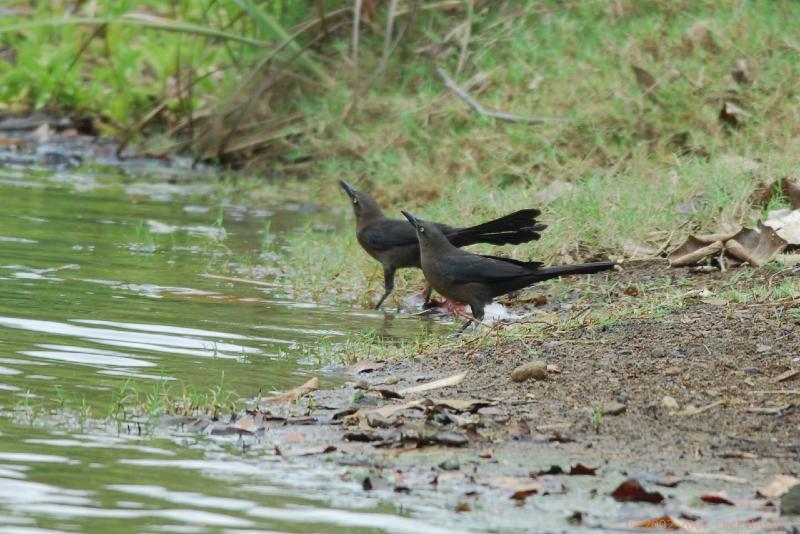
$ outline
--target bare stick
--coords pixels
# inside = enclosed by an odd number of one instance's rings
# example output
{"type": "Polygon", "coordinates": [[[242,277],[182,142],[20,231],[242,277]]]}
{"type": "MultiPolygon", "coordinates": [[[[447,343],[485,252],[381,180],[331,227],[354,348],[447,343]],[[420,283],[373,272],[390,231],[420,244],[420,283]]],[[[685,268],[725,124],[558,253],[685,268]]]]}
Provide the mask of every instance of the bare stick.
{"type": "Polygon", "coordinates": [[[391,0],[388,9],[387,21],[384,38],[384,49],[382,58],[379,67],[379,72],[384,72],[392,49],[392,35],[394,26],[395,12],[396,14],[398,0],[391,0]]]}
{"type": "Polygon", "coordinates": [[[466,62],[468,47],[471,35],[472,18],[473,10],[473,0],[467,0],[467,15],[466,26],[462,37],[460,54],[456,70],[456,75],[460,74],[465,63],[466,62]]]}
{"type": "Polygon", "coordinates": [[[533,124],[539,124],[558,119],[552,119],[537,117],[529,117],[521,116],[505,112],[492,111],[485,108],[463,89],[457,85],[441,67],[437,67],[436,71],[442,78],[446,86],[454,93],[463,100],[476,112],[480,115],[501,120],[513,122],[523,122],[533,124]]]}
{"type": "Polygon", "coordinates": [[[352,59],[357,71],[358,67],[359,32],[361,10],[362,8],[362,0],[355,0],[354,3],[353,22],[352,31],[352,59]]]}

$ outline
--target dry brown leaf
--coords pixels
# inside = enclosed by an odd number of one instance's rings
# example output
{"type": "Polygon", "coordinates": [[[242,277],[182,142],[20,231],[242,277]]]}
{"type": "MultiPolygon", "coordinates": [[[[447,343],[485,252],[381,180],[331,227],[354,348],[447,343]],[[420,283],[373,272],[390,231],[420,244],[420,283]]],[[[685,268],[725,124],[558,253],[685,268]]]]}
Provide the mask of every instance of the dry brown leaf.
{"type": "Polygon", "coordinates": [[[720,458],[731,459],[758,459],[759,457],[758,455],[744,451],[727,451],[716,455],[720,458]]]}
{"type": "Polygon", "coordinates": [[[691,416],[699,414],[707,411],[712,409],[725,403],[725,400],[718,400],[707,405],[700,407],[691,407],[678,412],[677,411],[677,415],[684,416],[691,416]]]}
{"type": "Polygon", "coordinates": [[[319,390],[320,386],[319,378],[315,377],[303,384],[285,393],[268,398],[263,401],[266,403],[273,403],[294,402],[299,398],[313,391],[319,390]]]}
{"type": "Polygon", "coordinates": [[[772,228],[759,222],[757,229],[750,229],[744,228],[732,238],[724,243],[725,248],[727,253],[754,266],[762,266],[775,254],[781,251],[788,244],[772,228]]]}
{"type": "Polygon", "coordinates": [[[509,421],[507,425],[509,439],[520,441],[528,441],[531,437],[531,431],[527,422],[523,419],[509,421]]]}
{"type": "Polygon", "coordinates": [[[435,406],[447,408],[457,412],[473,412],[483,407],[484,407],[496,404],[495,402],[481,399],[432,399],[431,401],[435,406]]]}
{"type": "Polygon", "coordinates": [[[382,398],[387,399],[401,399],[404,397],[395,391],[384,388],[373,388],[370,390],[380,394],[382,398]]]}
{"type": "Polygon", "coordinates": [[[713,34],[707,21],[698,21],[691,25],[687,30],[684,39],[691,48],[701,47],[712,54],[716,54],[720,52],[720,48],[715,41],[713,34]]]}
{"type": "Polygon", "coordinates": [[[637,83],[643,92],[650,92],[658,83],[655,77],[649,72],[645,69],[636,65],[632,65],[632,69],[636,78],[637,83]]]}
{"type": "Polygon", "coordinates": [[[257,422],[255,417],[250,415],[244,415],[232,423],[221,428],[215,428],[210,432],[214,435],[247,434],[254,434],[262,428],[263,419],[259,417],[259,422],[257,422]]]}
{"type": "Polygon", "coordinates": [[[611,494],[614,499],[620,502],[642,502],[659,503],[664,500],[663,495],[658,492],[647,492],[644,488],[636,479],[628,479],[619,485],[611,494]]]}
{"type": "Polygon", "coordinates": [[[677,487],[677,485],[684,481],[684,479],[674,476],[666,476],[656,480],[655,484],[660,486],[672,488],[677,487]]]}
{"type": "Polygon", "coordinates": [[[396,404],[384,406],[380,408],[369,410],[365,415],[374,414],[384,419],[388,419],[400,412],[410,409],[423,409],[423,404],[418,401],[413,401],[403,404],[396,404]]]}
{"type": "Polygon", "coordinates": [[[793,486],[800,484],[800,478],[788,475],[778,474],[773,477],[765,486],[757,490],[756,495],[762,498],[776,498],[780,497],[789,491],[793,486]]]}
{"type": "Polygon", "coordinates": [[[726,231],[721,231],[717,233],[713,234],[702,234],[694,236],[695,238],[699,240],[710,244],[717,241],[725,242],[733,237],[742,230],[742,226],[738,226],[733,229],[726,231]]]}
{"type": "Polygon", "coordinates": [[[418,393],[441,388],[454,386],[460,384],[467,374],[465,371],[446,378],[400,390],[398,393],[402,395],[406,395],[414,393],[418,393]]]}
{"type": "Polygon", "coordinates": [[[800,209],[782,209],[769,212],[767,220],[763,224],[773,229],[778,235],[790,245],[800,245],[800,209]]]}
{"type": "Polygon", "coordinates": [[[381,368],[382,366],[371,360],[362,360],[357,362],[353,365],[347,369],[347,374],[353,375],[357,375],[361,373],[366,373],[374,371],[381,368]]]}
{"type": "Polygon", "coordinates": [[[732,127],[737,127],[742,119],[753,116],[750,113],[732,102],[725,102],[722,107],[719,114],[719,120],[725,124],[732,127]]]}
{"type": "Polygon", "coordinates": [[[766,181],[760,185],[756,191],[751,196],[751,202],[756,206],[767,206],[779,190],[782,196],[788,198],[792,210],[800,208],[800,184],[784,176],[776,181],[766,181]]]}
{"type": "Polygon", "coordinates": [[[800,375],[800,369],[791,369],[779,375],[772,380],[776,383],[787,381],[792,379],[800,375]]]}
{"type": "Polygon", "coordinates": [[[594,476],[598,468],[587,467],[580,463],[572,466],[569,472],[569,475],[589,475],[594,476]]]}
{"type": "Polygon", "coordinates": [[[639,289],[633,286],[629,286],[622,292],[626,295],[632,297],[638,297],[639,295],[639,289]]]}
{"type": "Polygon", "coordinates": [[[719,494],[704,494],[699,498],[704,502],[710,504],[719,504],[731,506],[734,506],[734,502],[719,494]]]}
{"type": "Polygon", "coordinates": [[[661,531],[665,530],[672,531],[686,530],[693,532],[701,532],[705,531],[692,521],[687,520],[668,515],[664,515],[660,517],[631,523],[634,528],[658,530],[661,531]]]}
{"type": "Polygon", "coordinates": [[[790,205],[793,209],[800,209],[800,184],[787,178],[781,178],[781,187],[783,195],[789,199],[790,205]]]}
{"type": "Polygon", "coordinates": [[[723,247],[722,241],[708,242],[704,241],[695,236],[690,235],[685,242],[671,253],[668,257],[670,267],[678,267],[692,265],[698,262],[709,255],[715,254],[721,251],[723,247]]]}
{"type": "Polygon", "coordinates": [[[542,488],[541,484],[534,482],[529,479],[510,477],[497,477],[487,481],[485,484],[493,488],[504,490],[508,490],[512,492],[511,498],[517,500],[522,500],[531,495],[538,493],[542,488]]]}
{"type": "Polygon", "coordinates": [[[731,76],[737,83],[742,84],[748,84],[750,81],[750,75],[747,61],[743,58],[736,61],[730,72],[731,76]]]}
{"type": "Polygon", "coordinates": [[[283,456],[295,457],[308,456],[314,456],[332,453],[337,451],[337,447],[334,445],[329,445],[325,446],[317,446],[305,448],[294,448],[287,452],[282,452],[283,456]]]}

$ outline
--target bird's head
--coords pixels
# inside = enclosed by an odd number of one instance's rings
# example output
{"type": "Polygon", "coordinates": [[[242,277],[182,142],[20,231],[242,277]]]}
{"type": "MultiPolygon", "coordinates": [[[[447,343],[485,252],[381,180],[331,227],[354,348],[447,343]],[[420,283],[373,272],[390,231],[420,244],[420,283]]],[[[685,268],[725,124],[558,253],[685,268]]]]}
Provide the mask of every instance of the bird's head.
{"type": "Polygon", "coordinates": [[[372,197],[366,193],[355,190],[352,186],[343,180],[339,180],[340,185],[348,195],[351,201],[354,213],[358,222],[363,219],[368,219],[372,217],[382,216],[382,210],[372,197]]]}
{"type": "Polygon", "coordinates": [[[425,249],[433,244],[443,242],[449,244],[446,237],[442,233],[436,225],[428,221],[418,219],[410,213],[401,210],[401,213],[405,216],[415,229],[420,246],[421,249],[425,249]]]}

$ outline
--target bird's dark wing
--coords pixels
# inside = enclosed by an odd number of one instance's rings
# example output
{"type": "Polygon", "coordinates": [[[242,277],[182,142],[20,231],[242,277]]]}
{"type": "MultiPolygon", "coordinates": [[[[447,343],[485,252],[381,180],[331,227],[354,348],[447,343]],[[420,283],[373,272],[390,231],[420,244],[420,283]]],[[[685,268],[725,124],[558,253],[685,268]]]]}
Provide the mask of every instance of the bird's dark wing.
{"type": "Polygon", "coordinates": [[[359,240],[363,241],[369,248],[378,251],[383,251],[391,249],[395,247],[417,244],[418,242],[415,230],[407,221],[403,221],[390,219],[383,219],[370,224],[359,232],[359,240]]]}
{"type": "Polygon", "coordinates": [[[532,269],[542,266],[544,264],[541,262],[529,262],[496,256],[490,255],[482,255],[482,257],[497,260],[514,264],[532,269]]]}
{"type": "Polygon", "coordinates": [[[491,256],[483,256],[465,253],[449,255],[437,262],[439,270],[451,281],[457,283],[487,283],[498,282],[519,277],[534,271],[540,264],[536,262],[526,262],[491,256]]]}

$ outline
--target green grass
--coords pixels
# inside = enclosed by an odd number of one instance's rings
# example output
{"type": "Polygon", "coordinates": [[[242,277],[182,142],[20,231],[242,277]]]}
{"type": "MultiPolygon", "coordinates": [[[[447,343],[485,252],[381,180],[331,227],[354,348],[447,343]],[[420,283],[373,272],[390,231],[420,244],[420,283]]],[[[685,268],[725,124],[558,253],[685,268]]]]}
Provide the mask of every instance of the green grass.
{"type": "Polygon", "coordinates": [[[243,401],[227,386],[223,372],[218,384],[206,391],[200,391],[191,383],[162,380],[144,383],[131,379],[120,382],[118,389],[111,392],[107,401],[88,402],[85,395],[67,396],[59,386],[54,387],[53,396],[44,396],[33,401],[29,391],[21,395],[14,408],[15,418],[33,424],[42,419],[56,424],[84,426],[90,422],[102,421],[122,425],[126,423],[144,421],[148,431],[153,430],[163,416],[173,415],[216,418],[228,413],[235,412],[243,407],[243,401]]]}
{"type": "MultiPolygon", "coordinates": [[[[262,204],[291,196],[348,212],[348,201],[335,182],[342,178],[373,194],[392,216],[404,207],[423,217],[466,225],[523,207],[539,206],[549,227],[539,242],[502,250],[502,254],[554,263],[581,261],[598,254],[625,259],[635,244],[668,251],[692,232],[712,232],[727,224],[751,224],[786,201],[774,198],[767,207],[751,206],[749,197],[762,181],[797,174],[800,113],[796,83],[800,70],[800,28],[785,21],[800,19],[800,4],[788,1],[676,1],[493,2],[477,11],[425,9],[410,23],[382,75],[373,77],[384,53],[385,5],[361,27],[358,69],[354,67],[349,24],[318,45],[311,46],[252,111],[262,130],[272,132],[271,123],[299,112],[302,116],[268,145],[239,155],[245,177],[221,186],[230,199],[262,204]],[[439,65],[487,108],[559,119],[536,125],[504,122],[479,116],[446,88],[434,70],[439,65]],[[736,129],[723,124],[718,117],[725,101],[747,110],[736,129]],[[633,66],[647,70],[659,84],[647,93],[637,82],[633,66]],[[541,195],[553,184],[570,183],[575,190],[549,201],[541,195]],[[748,63],[748,81],[737,83],[730,70],[742,58],[748,63]],[[445,45],[443,38],[469,17],[469,41],[458,31],[445,45]],[[698,210],[686,212],[693,198],[698,210]]],[[[166,97],[169,105],[153,124],[166,129],[185,119],[187,108],[198,114],[218,111],[246,98],[253,85],[243,81],[268,48],[208,36],[193,30],[171,32],[127,23],[108,23],[105,34],[90,38],[96,26],[82,24],[42,25],[41,20],[62,15],[59,4],[38,3],[31,14],[8,18],[7,25],[28,23],[30,28],[0,34],[5,49],[14,51],[15,61],[0,59],[1,97],[7,108],[42,107],[96,113],[126,131],[166,97]],[[198,83],[190,96],[170,96],[169,89],[185,79],[188,66],[197,74],[221,67],[220,73],[198,83]]],[[[289,244],[266,240],[262,256],[283,266],[297,296],[322,301],[345,301],[368,307],[382,291],[380,267],[357,247],[350,220],[336,232],[305,231],[293,236],[289,244]]],[[[144,10],[177,24],[194,25],[276,45],[301,22],[319,16],[306,5],[276,1],[244,2],[178,2],[169,7],[154,0],[128,1],[84,4],[74,16],[106,18],[144,10]]],[[[401,271],[392,305],[404,294],[422,286],[419,272],[401,271]]],[[[331,0],[322,3],[326,11],[353,4],[331,0]]],[[[16,0],[11,6],[29,9],[30,1],[16,0]]],[[[294,46],[307,45],[312,34],[305,34],[294,46]]],[[[411,19],[400,17],[396,31],[411,19]]]]}
{"type": "MultiPolygon", "coordinates": [[[[484,86],[472,92],[485,106],[526,115],[555,116],[566,120],[535,126],[482,119],[443,87],[430,62],[414,58],[364,94],[345,124],[336,123],[349,95],[335,92],[303,104],[327,134],[310,137],[316,161],[311,168],[309,194],[320,203],[349,212],[348,203],[335,181],[344,178],[376,196],[389,215],[398,216],[401,207],[427,218],[467,225],[522,207],[539,206],[549,227],[539,242],[501,250],[516,258],[535,258],[551,263],[579,261],[600,253],[625,259],[632,243],[670,251],[691,232],[713,232],[728,224],[752,224],[783,202],[775,198],[768,207],[750,206],[749,196],[763,181],[797,172],[796,141],[800,120],[797,94],[788,81],[797,79],[800,31],[782,22],[800,14],[800,5],[787,2],[621,2],[621,15],[602,2],[588,2],[572,8],[544,2],[523,9],[511,6],[476,14],[466,71],[456,79],[462,84],[480,72],[486,75],[484,86]],[[724,101],[735,101],[753,115],[734,130],[717,119],[724,101]],[[633,75],[632,65],[645,67],[661,84],[646,98],[633,75]],[[546,204],[540,193],[552,182],[573,183],[575,191],[546,204]],[[737,84],[730,75],[731,66],[742,57],[748,61],[751,83],[737,84]],[[697,196],[698,210],[687,214],[685,207],[697,196]],[[715,45],[706,45],[700,36],[705,27],[715,45]]],[[[308,233],[292,247],[295,285],[314,289],[317,300],[355,295],[365,307],[381,293],[379,266],[357,248],[351,226],[338,235],[308,233]],[[326,257],[325,263],[309,261],[307,253],[326,257]]],[[[419,274],[409,270],[400,276],[396,297],[422,286],[419,274]]],[[[458,51],[438,62],[454,73],[458,51]]],[[[446,26],[433,24],[429,37],[446,26]]]]}

